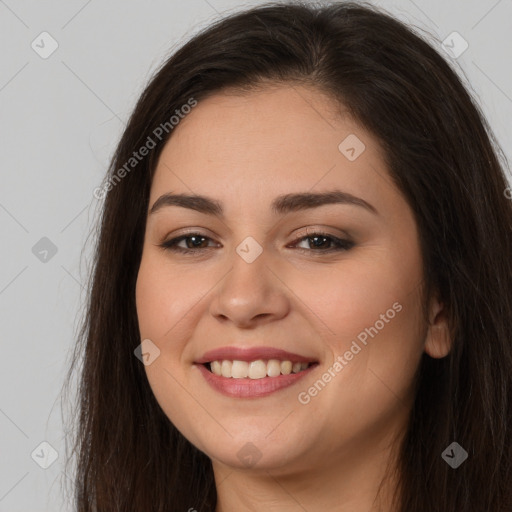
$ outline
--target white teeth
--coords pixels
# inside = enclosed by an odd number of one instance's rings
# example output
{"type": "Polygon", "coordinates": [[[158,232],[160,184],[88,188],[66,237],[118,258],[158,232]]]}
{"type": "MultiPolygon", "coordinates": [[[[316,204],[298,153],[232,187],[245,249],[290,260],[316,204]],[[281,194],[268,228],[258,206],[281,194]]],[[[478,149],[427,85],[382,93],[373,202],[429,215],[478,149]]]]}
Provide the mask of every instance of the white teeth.
{"type": "Polygon", "coordinates": [[[267,373],[267,366],[263,360],[258,360],[256,361],[252,361],[249,365],[249,372],[248,377],[252,379],[258,379],[266,377],[267,373]]]}
{"type": "Polygon", "coordinates": [[[276,377],[280,375],[288,375],[292,373],[297,373],[308,368],[310,363],[302,363],[298,362],[294,363],[290,361],[280,361],[276,359],[272,359],[267,361],[263,360],[258,360],[250,362],[236,360],[232,361],[228,360],[214,361],[210,363],[210,370],[216,375],[228,378],[241,378],[260,379],[266,377],[276,377]]]}
{"type": "Polygon", "coordinates": [[[223,377],[231,377],[232,373],[232,362],[228,360],[223,360],[221,364],[221,373],[223,377]]]}
{"type": "Polygon", "coordinates": [[[247,378],[249,374],[249,365],[246,361],[242,361],[235,360],[233,363],[232,368],[232,372],[231,376],[234,378],[247,378]]]}
{"type": "Polygon", "coordinates": [[[213,361],[210,365],[211,371],[215,374],[220,376],[222,374],[221,371],[221,362],[219,361],[213,361]]]}
{"type": "Polygon", "coordinates": [[[293,363],[292,370],[293,373],[295,373],[299,372],[302,368],[302,364],[299,362],[295,362],[297,363],[293,363]]]}
{"type": "Polygon", "coordinates": [[[292,371],[292,365],[291,361],[283,361],[280,363],[281,373],[284,375],[290,374],[292,371]]]}
{"type": "Polygon", "coordinates": [[[270,377],[275,377],[279,376],[281,372],[280,361],[278,360],[272,359],[274,360],[269,360],[266,366],[266,374],[270,377]]]}

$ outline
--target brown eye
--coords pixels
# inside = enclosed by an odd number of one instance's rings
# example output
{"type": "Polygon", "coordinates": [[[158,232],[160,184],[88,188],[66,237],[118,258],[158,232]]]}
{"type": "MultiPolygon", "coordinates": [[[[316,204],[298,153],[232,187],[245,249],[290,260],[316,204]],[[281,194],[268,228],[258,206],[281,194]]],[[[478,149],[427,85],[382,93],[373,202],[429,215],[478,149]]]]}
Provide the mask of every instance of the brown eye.
{"type": "Polygon", "coordinates": [[[183,253],[194,253],[202,249],[209,249],[208,242],[212,239],[199,233],[192,233],[188,234],[168,240],[159,246],[167,250],[183,253]],[[185,247],[181,247],[178,245],[182,242],[185,242],[185,247]]]}
{"type": "Polygon", "coordinates": [[[321,253],[342,251],[351,249],[355,245],[352,241],[335,237],[326,233],[312,233],[298,239],[293,246],[297,246],[300,243],[305,240],[309,247],[299,249],[311,252],[321,253]]]}
{"type": "MultiPolygon", "coordinates": [[[[293,242],[292,247],[296,247],[300,243],[304,241],[309,245],[305,248],[297,247],[300,251],[319,254],[345,251],[350,249],[355,245],[352,241],[335,237],[326,233],[312,233],[293,242]]],[[[162,249],[184,254],[197,254],[211,248],[208,244],[212,239],[199,233],[192,233],[184,235],[169,240],[159,245],[162,249]],[[178,244],[185,243],[184,247],[178,244]]]]}

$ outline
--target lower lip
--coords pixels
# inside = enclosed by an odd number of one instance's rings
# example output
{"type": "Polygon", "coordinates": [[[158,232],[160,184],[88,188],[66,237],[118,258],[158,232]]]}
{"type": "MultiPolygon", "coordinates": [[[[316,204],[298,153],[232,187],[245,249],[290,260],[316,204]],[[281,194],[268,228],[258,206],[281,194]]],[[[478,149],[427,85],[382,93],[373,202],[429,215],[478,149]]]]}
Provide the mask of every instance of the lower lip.
{"type": "Polygon", "coordinates": [[[211,372],[202,364],[195,364],[209,385],[217,391],[229,397],[242,398],[255,398],[267,396],[271,394],[294,384],[313,370],[319,364],[315,363],[308,367],[307,369],[295,374],[282,375],[275,377],[265,377],[260,379],[240,378],[226,378],[215,374],[211,372]]]}

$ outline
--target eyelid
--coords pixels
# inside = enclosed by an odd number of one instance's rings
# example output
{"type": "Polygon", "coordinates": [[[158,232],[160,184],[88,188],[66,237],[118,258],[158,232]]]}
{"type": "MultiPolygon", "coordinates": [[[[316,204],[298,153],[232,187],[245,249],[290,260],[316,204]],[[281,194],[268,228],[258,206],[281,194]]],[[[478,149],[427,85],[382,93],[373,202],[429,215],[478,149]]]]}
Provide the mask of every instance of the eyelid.
{"type": "MultiPolygon", "coordinates": [[[[292,236],[294,242],[300,237],[310,236],[316,234],[320,234],[335,238],[344,238],[352,240],[353,237],[348,232],[332,226],[325,227],[317,226],[309,226],[298,228],[292,231],[288,236],[292,236]],[[338,231],[338,234],[330,233],[327,231],[334,230],[338,231]],[[305,229],[305,234],[299,234],[305,229]]],[[[184,228],[172,233],[172,235],[166,235],[162,240],[168,240],[188,235],[197,235],[210,238],[215,239],[216,235],[206,228],[200,227],[191,227],[187,228],[184,228]]]]}
{"type": "MultiPolygon", "coordinates": [[[[322,234],[325,236],[330,236],[335,238],[339,238],[341,237],[351,239],[351,235],[347,232],[342,230],[339,228],[332,227],[310,226],[305,227],[306,236],[310,236],[316,234],[322,234]],[[331,233],[330,230],[337,230],[338,234],[331,233]]],[[[297,231],[301,232],[299,230],[304,228],[301,228],[297,231]]]]}
{"type": "MultiPolygon", "coordinates": [[[[308,226],[305,233],[299,233],[295,235],[293,240],[285,248],[291,247],[303,253],[307,253],[315,256],[319,256],[323,254],[328,254],[344,252],[353,248],[356,245],[351,236],[344,232],[341,236],[334,235],[325,229],[308,226]],[[331,240],[334,246],[327,249],[308,249],[296,247],[301,241],[314,237],[324,237],[331,240]]],[[[169,251],[184,255],[189,254],[198,256],[214,248],[210,246],[203,248],[183,248],[178,246],[183,240],[194,237],[203,238],[215,242],[215,238],[203,233],[202,229],[187,228],[187,230],[182,232],[174,233],[172,237],[165,239],[157,246],[169,251]]]]}

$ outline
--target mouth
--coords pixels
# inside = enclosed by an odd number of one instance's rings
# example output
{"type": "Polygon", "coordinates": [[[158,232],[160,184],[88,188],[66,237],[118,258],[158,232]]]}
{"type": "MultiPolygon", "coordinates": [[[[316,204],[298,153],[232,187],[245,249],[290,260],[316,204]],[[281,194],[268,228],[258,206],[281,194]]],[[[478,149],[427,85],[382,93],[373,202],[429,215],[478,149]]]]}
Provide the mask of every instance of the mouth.
{"type": "Polygon", "coordinates": [[[256,398],[263,397],[288,387],[295,383],[319,366],[319,362],[312,357],[303,356],[278,349],[266,347],[244,348],[227,347],[207,352],[193,365],[198,368],[208,384],[215,390],[226,396],[238,398],[256,398]]]}
{"type": "Polygon", "coordinates": [[[202,364],[206,369],[217,376],[227,378],[238,379],[242,379],[246,378],[255,380],[265,378],[275,378],[283,375],[298,374],[319,363],[313,362],[293,362],[290,360],[281,360],[275,359],[265,360],[261,359],[252,361],[230,360],[225,359],[223,360],[217,360],[202,364]]]}

